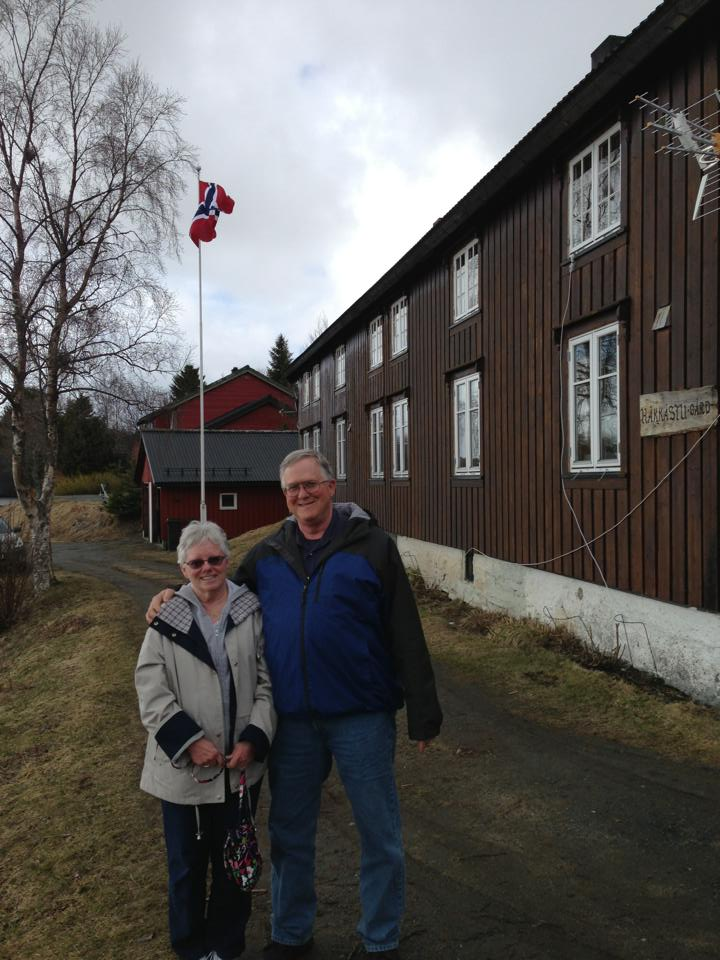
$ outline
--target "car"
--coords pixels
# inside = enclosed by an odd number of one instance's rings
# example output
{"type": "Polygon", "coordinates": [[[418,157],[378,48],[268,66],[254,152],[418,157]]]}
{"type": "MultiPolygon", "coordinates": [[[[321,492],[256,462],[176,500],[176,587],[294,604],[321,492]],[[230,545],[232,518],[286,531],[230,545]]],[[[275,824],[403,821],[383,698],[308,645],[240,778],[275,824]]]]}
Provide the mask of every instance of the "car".
{"type": "Polygon", "coordinates": [[[19,527],[11,527],[9,523],[4,518],[0,517],[0,557],[10,556],[23,551],[24,546],[19,527]]]}

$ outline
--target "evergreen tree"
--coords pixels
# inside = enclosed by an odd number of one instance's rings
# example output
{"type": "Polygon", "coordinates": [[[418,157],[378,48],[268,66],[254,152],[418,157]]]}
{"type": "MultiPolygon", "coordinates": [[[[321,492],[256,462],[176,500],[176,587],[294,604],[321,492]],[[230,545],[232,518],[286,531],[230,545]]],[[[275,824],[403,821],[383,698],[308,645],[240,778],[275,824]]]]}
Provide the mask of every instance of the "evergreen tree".
{"type": "Polygon", "coordinates": [[[115,437],[103,419],[94,414],[91,400],[86,396],[80,395],[69,403],[58,421],[58,466],[63,473],[70,475],[99,471],[113,465],[116,460],[115,437]]]}
{"type": "Polygon", "coordinates": [[[270,362],[266,374],[269,378],[284,386],[289,386],[288,371],[293,359],[289,349],[288,342],[284,335],[279,333],[270,352],[269,358],[270,362]]]}
{"type": "Polygon", "coordinates": [[[199,368],[188,363],[183,369],[176,374],[172,381],[171,386],[170,403],[176,403],[199,392],[200,386],[199,368]]]}

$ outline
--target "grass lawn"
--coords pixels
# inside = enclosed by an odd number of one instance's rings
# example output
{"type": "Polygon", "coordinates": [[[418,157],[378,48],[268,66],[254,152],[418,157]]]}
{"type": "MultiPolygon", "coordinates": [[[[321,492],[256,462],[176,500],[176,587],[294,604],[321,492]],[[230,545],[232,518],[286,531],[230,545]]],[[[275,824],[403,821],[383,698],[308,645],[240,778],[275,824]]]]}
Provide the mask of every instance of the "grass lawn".
{"type": "Polygon", "coordinates": [[[3,871],[0,875],[0,895],[4,909],[0,935],[5,956],[46,960],[104,957],[126,960],[152,957],[159,960],[173,956],[166,946],[165,868],[159,802],[140,793],[138,786],[145,736],[138,719],[133,673],[142,632],[135,616],[130,617],[123,596],[96,582],[67,575],[39,602],[30,619],[0,639],[1,668],[0,699],[0,744],[3,871]]]}

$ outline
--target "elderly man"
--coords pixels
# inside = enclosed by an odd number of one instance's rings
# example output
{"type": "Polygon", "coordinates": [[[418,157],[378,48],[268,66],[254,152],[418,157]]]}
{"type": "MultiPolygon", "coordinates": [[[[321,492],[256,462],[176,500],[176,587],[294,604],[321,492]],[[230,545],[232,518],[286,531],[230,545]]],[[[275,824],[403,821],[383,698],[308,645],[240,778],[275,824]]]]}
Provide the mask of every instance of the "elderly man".
{"type": "Polygon", "coordinates": [[[400,923],[404,909],[404,859],[394,764],[396,711],[406,702],[409,735],[422,751],[439,732],[442,720],[431,664],[412,591],[394,542],[366,512],[353,503],[334,505],[335,481],[327,460],[316,451],[300,450],[287,455],[280,467],[280,479],[291,515],[278,532],[258,544],[245,558],[233,579],[248,586],[260,596],[266,641],[265,652],[279,721],[269,763],[271,798],[269,821],[272,869],[272,939],[265,952],[269,960],[285,960],[307,954],[312,948],[316,901],[314,882],[315,838],[323,784],[334,760],[352,809],[361,844],[360,885],[362,916],[357,928],[366,950],[375,960],[399,958],[400,923]]]}

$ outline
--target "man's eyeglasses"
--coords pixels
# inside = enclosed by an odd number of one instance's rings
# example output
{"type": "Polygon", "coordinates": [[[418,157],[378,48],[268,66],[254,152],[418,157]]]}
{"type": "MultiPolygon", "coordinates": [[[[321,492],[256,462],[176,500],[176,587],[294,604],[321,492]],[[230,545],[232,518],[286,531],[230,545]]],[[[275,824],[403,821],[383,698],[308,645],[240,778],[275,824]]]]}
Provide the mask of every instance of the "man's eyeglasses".
{"type": "Polygon", "coordinates": [[[333,481],[329,479],[321,481],[312,480],[298,483],[294,483],[287,485],[284,489],[285,495],[289,497],[296,497],[302,489],[307,493],[313,493],[317,491],[322,484],[326,484],[333,481]]]}
{"type": "Polygon", "coordinates": [[[217,567],[221,565],[227,558],[223,555],[217,555],[215,556],[211,556],[205,559],[196,559],[185,561],[185,564],[195,570],[201,569],[205,563],[209,564],[210,566],[217,567]]]}

